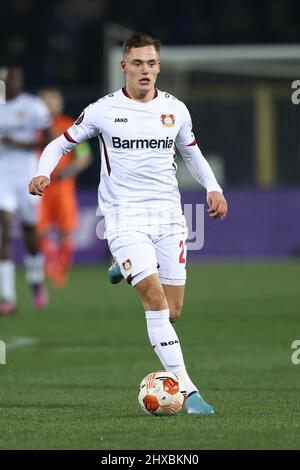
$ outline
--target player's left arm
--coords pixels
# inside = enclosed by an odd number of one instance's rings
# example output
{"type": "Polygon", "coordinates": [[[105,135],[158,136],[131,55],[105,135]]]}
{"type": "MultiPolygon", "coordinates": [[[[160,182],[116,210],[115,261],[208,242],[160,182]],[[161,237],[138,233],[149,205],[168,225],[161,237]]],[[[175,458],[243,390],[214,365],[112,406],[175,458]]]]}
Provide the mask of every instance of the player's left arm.
{"type": "Polygon", "coordinates": [[[191,148],[187,145],[183,146],[177,146],[187,167],[192,175],[207,191],[207,195],[206,199],[208,206],[208,210],[209,216],[215,219],[219,219],[224,220],[228,212],[227,202],[211,168],[209,164],[202,154],[196,142],[191,148]]]}
{"type": "Polygon", "coordinates": [[[215,219],[219,219],[224,220],[227,214],[228,209],[227,204],[227,202],[223,194],[217,191],[212,191],[207,194],[207,198],[206,198],[208,206],[208,210],[209,216],[215,219]]]}
{"type": "Polygon", "coordinates": [[[192,175],[207,191],[207,196],[208,212],[211,218],[224,220],[228,212],[227,202],[223,194],[222,189],[218,183],[214,174],[209,164],[203,155],[197,144],[195,137],[192,130],[192,123],[190,115],[185,105],[183,111],[184,115],[184,119],[181,127],[175,141],[177,147],[187,167],[192,175]]]}

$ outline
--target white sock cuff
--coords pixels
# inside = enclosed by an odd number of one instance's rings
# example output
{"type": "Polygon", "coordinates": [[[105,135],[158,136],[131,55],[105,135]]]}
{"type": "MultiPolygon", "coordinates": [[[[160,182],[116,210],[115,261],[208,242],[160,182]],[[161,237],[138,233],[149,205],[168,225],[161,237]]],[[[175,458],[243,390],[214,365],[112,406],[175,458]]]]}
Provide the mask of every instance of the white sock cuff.
{"type": "Polygon", "coordinates": [[[146,311],[145,313],[147,321],[148,320],[158,320],[169,319],[170,314],[169,309],[163,309],[165,310],[157,311],[146,311]]]}
{"type": "Polygon", "coordinates": [[[37,255],[33,255],[27,254],[24,258],[24,262],[26,270],[26,279],[29,284],[39,284],[43,283],[44,279],[44,258],[43,254],[39,253],[35,254],[37,255]]]}
{"type": "Polygon", "coordinates": [[[172,372],[180,378],[185,377],[183,376],[187,375],[186,369],[180,365],[178,367],[174,366],[172,370],[172,372]]]}

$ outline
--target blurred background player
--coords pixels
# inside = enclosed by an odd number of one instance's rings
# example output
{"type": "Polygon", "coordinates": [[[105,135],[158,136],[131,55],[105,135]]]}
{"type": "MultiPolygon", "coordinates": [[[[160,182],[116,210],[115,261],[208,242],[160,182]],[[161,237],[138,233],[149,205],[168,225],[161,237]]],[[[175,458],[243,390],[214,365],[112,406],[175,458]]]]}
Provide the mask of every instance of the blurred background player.
{"type": "MultiPolygon", "coordinates": [[[[69,269],[72,263],[74,251],[72,236],[78,225],[78,205],[76,195],[76,176],[91,164],[92,159],[91,146],[87,143],[83,143],[70,152],[65,155],[51,175],[52,184],[47,188],[41,202],[38,223],[38,231],[40,239],[40,246],[45,258],[45,269],[47,275],[55,287],[61,287],[66,283],[69,269]],[[54,229],[56,233],[54,238],[54,229]]],[[[51,128],[53,136],[57,137],[73,124],[74,119],[64,114],[63,115],[64,104],[64,100],[60,91],[54,88],[45,88],[40,90],[39,95],[47,105],[53,119],[53,123],[51,128]]]]}
{"type": "Polygon", "coordinates": [[[24,82],[22,70],[16,66],[3,71],[3,78],[6,83],[6,104],[0,106],[0,300],[0,315],[9,315],[15,311],[17,303],[15,280],[15,265],[12,252],[12,223],[13,215],[18,213],[21,223],[25,247],[27,253],[24,259],[26,274],[26,279],[31,288],[35,307],[39,309],[44,308],[48,302],[48,295],[43,283],[44,279],[43,256],[39,251],[37,234],[35,226],[37,219],[37,204],[35,198],[28,195],[28,183],[36,171],[38,161],[37,156],[37,149],[41,144],[39,137],[42,130],[43,146],[51,140],[51,133],[49,129],[51,118],[49,111],[41,99],[37,97],[22,91],[24,82]]]}

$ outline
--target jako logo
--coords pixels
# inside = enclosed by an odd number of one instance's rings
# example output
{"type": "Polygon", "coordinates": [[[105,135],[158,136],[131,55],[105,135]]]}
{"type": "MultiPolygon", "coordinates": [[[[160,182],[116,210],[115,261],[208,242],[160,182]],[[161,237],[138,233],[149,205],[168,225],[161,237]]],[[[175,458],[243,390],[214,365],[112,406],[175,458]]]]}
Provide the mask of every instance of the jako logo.
{"type": "Polygon", "coordinates": [[[291,346],[292,349],[295,349],[291,356],[291,360],[294,365],[299,365],[300,363],[300,340],[294,340],[291,346]]]}
{"type": "Polygon", "coordinates": [[[168,342],[163,342],[159,344],[162,346],[164,346],[173,345],[177,343],[178,345],[179,341],[178,340],[174,340],[173,342],[172,340],[168,342]]]}
{"type": "Polygon", "coordinates": [[[2,364],[6,364],[6,345],[4,341],[2,340],[0,340],[0,365],[2,364]]]}
{"type": "Polygon", "coordinates": [[[126,118],[115,118],[114,122],[128,122],[128,119],[126,118]]]}
{"type": "Polygon", "coordinates": [[[151,140],[143,139],[132,139],[128,140],[126,139],[122,139],[118,137],[112,137],[113,148],[136,149],[140,149],[149,148],[154,149],[158,148],[158,149],[162,148],[164,149],[168,148],[168,149],[172,148],[174,143],[173,139],[165,138],[167,139],[149,139],[151,140]]]}

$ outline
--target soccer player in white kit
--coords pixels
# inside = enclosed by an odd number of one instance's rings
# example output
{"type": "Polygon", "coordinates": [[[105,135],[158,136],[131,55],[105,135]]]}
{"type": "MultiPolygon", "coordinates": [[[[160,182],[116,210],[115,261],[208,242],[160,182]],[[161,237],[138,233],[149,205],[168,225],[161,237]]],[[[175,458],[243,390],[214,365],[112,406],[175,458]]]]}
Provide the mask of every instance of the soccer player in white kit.
{"type": "Polygon", "coordinates": [[[181,206],[176,176],[175,145],[194,177],[206,188],[208,208],[211,217],[223,220],[227,212],[227,203],[208,163],[202,155],[193,135],[190,115],[185,105],[170,94],[157,90],[155,84],[160,68],[159,52],[160,46],[157,40],[143,33],[135,33],[124,42],[121,66],[126,78],[126,84],[124,88],[108,95],[87,107],[71,128],[48,145],[42,154],[37,175],[31,182],[29,188],[31,194],[42,195],[44,190],[50,183],[50,174],[62,155],[79,143],[94,136],[98,136],[101,149],[102,162],[99,189],[99,205],[105,219],[106,233],[110,250],[118,264],[124,277],[134,286],[144,306],[149,339],[164,368],[170,370],[182,379],[187,389],[186,412],[194,414],[211,414],[215,411],[202,397],[187,373],[179,340],[172,324],[179,316],[182,308],[186,276],[186,249],[187,229],[181,206]]]}
{"type": "Polygon", "coordinates": [[[12,253],[12,225],[13,215],[18,213],[21,222],[26,251],[25,262],[26,279],[32,290],[33,301],[36,308],[41,309],[45,307],[48,302],[48,295],[43,283],[44,279],[43,258],[39,250],[35,226],[37,219],[37,199],[28,193],[28,183],[36,173],[38,161],[37,157],[38,137],[41,131],[46,132],[45,138],[51,141],[51,135],[47,131],[51,123],[51,118],[48,110],[42,100],[30,94],[22,92],[23,82],[23,75],[22,70],[16,67],[8,68],[5,79],[7,103],[0,105],[0,315],[10,315],[15,311],[17,303],[15,280],[15,265],[12,253]]]}

